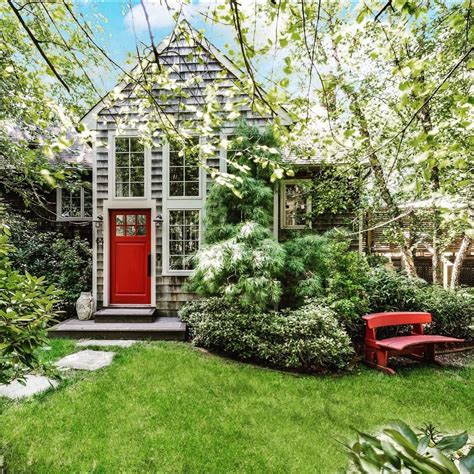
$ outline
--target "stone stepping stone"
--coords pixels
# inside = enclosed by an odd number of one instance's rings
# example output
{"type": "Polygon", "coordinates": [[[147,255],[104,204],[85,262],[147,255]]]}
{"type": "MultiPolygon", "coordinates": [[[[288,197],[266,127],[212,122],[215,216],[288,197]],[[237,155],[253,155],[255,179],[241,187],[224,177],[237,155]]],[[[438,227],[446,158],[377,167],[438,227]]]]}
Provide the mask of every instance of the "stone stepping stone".
{"type": "Polygon", "coordinates": [[[64,369],[70,369],[94,371],[103,367],[109,366],[112,362],[115,352],[106,351],[84,350],[65,357],[56,362],[57,366],[64,369]]]}
{"type": "Polygon", "coordinates": [[[92,340],[87,340],[81,341],[76,344],[79,347],[117,347],[126,348],[130,347],[138,342],[137,340],[96,340],[90,339],[92,340]]]}
{"type": "Polygon", "coordinates": [[[19,399],[29,397],[55,387],[58,385],[58,381],[43,376],[30,374],[25,377],[25,383],[24,385],[17,380],[15,380],[8,384],[4,384],[0,385],[0,395],[12,399],[19,399]]]}

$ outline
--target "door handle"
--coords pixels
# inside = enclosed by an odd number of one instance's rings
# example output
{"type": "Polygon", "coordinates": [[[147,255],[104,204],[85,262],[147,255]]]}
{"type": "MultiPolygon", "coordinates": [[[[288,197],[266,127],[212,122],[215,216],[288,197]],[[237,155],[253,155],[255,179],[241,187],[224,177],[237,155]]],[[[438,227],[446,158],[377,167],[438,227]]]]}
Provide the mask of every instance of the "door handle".
{"type": "Polygon", "coordinates": [[[151,254],[148,254],[147,269],[147,274],[149,278],[151,275],[151,254]]]}

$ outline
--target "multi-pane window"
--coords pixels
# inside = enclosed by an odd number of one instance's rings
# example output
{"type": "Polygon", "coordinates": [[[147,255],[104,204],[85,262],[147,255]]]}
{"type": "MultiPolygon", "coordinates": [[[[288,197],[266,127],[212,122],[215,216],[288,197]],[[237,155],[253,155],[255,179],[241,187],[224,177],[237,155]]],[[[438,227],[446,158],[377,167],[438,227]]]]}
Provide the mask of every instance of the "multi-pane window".
{"type": "Polygon", "coordinates": [[[199,222],[200,210],[169,210],[169,270],[192,270],[192,265],[191,258],[199,248],[199,222]]]}
{"type": "Polygon", "coordinates": [[[144,147],[137,137],[117,137],[115,141],[115,197],[144,197],[145,193],[145,160],[144,147]]]}
{"type": "Polygon", "coordinates": [[[88,219],[92,218],[92,191],[90,187],[81,186],[69,189],[58,188],[58,202],[59,206],[58,211],[58,219],[88,219]]]}
{"type": "Polygon", "coordinates": [[[125,236],[125,237],[136,236],[146,236],[146,214],[117,214],[115,217],[115,235],[120,237],[125,236]]]}
{"type": "Polygon", "coordinates": [[[241,164],[244,154],[242,146],[242,138],[237,135],[228,135],[226,138],[227,142],[226,157],[226,168],[229,173],[239,173],[239,164],[241,164]]]}
{"type": "Polygon", "coordinates": [[[305,228],[310,224],[308,218],[311,211],[311,199],[309,193],[308,182],[302,181],[298,182],[283,182],[282,205],[282,228],[305,228]]]}
{"type": "Polygon", "coordinates": [[[199,142],[198,136],[192,139],[192,145],[185,150],[180,149],[177,145],[170,144],[169,163],[169,193],[170,197],[195,197],[199,196],[200,192],[198,155],[197,146],[199,142]]]}

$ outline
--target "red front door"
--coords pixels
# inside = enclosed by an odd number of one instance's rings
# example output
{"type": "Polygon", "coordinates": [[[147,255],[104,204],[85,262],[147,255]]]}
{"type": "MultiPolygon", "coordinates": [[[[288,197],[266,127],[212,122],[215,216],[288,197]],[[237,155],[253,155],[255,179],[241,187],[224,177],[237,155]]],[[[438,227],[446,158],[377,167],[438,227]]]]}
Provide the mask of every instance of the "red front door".
{"type": "Polygon", "coordinates": [[[150,210],[130,210],[114,210],[110,212],[110,251],[111,289],[110,300],[111,304],[150,304],[151,300],[151,240],[150,235],[151,226],[150,219],[151,215],[150,210]]]}

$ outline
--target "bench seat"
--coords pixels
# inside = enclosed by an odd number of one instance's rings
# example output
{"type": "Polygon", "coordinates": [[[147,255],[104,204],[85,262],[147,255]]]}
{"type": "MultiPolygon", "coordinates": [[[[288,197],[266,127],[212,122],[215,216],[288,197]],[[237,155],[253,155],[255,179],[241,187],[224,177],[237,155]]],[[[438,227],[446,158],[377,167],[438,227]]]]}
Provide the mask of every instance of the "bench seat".
{"type": "Polygon", "coordinates": [[[395,374],[395,370],[388,366],[389,356],[402,356],[409,357],[416,360],[437,363],[435,356],[435,345],[446,343],[460,343],[465,342],[461,339],[439,335],[425,335],[423,325],[432,323],[432,317],[430,313],[422,312],[393,312],[391,313],[377,313],[363,316],[366,326],[364,341],[365,347],[365,362],[369,365],[388,374],[395,374]],[[377,339],[376,331],[380,328],[390,326],[405,326],[407,325],[412,326],[412,332],[410,335],[381,339],[377,339]]]}
{"type": "Polygon", "coordinates": [[[377,345],[382,348],[389,350],[401,351],[408,347],[413,346],[429,344],[445,343],[458,342],[463,342],[462,340],[450,337],[443,336],[437,335],[411,335],[407,336],[394,337],[380,340],[377,341],[377,345]]]}

